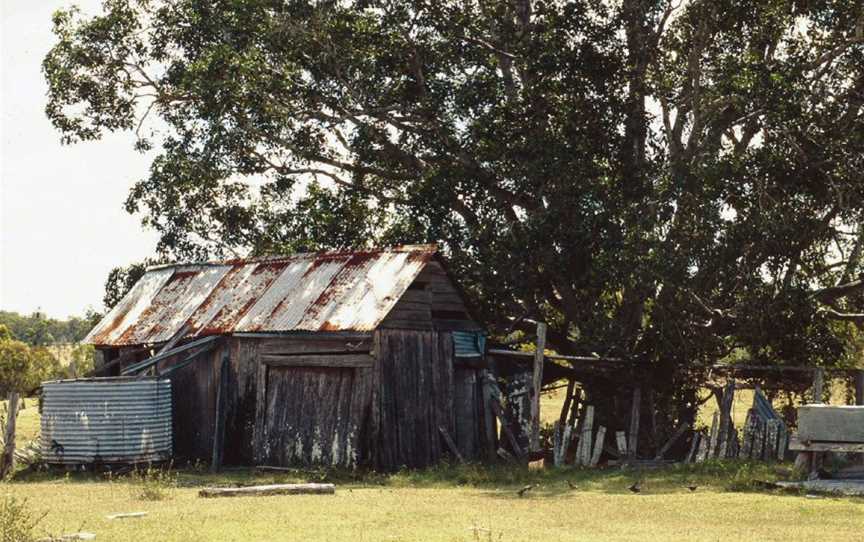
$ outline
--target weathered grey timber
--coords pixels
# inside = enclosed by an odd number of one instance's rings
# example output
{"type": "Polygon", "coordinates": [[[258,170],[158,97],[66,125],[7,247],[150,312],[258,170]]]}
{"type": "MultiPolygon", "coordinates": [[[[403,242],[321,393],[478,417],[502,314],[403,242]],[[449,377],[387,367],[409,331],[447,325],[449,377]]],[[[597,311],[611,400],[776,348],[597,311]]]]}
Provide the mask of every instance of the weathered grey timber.
{"type": "Polygon", "coordinates": [[[630,424],[627,453],[629,458],[635,459],[637,455],[639,429],[641,410],[641,387],[636,387],[633,391],[633,395],[630,420],[630,424]]]}
{"type": "MultiPolygon", "coordinates": [[[[491,388],[483,384],[496,378],[482,353],[482,330],[433,246],[417,246],[365,251],[309,254],[226,262],[168,266],[151,269],[88,337],[112,371],[140,374],[151,369],[171,379],[174,458],[209,461],[213,466],[263,464],[278,467],[317,465],[351,467],[363,465],[384,469],[425,467],[443,458],[448,449],[440,428],[444,428],[466,461],[493,456],[498,444],[491,388]],[[456,353],[454,331],[463,345],[474,337],[479,349],[469,357],[456,353]]],[[[511,417],[521,439],[524,428],[521,418],[511,417]]],[[[508,401],[507,408],[521,407],[508,401]]]]}
{"type": "Polygon", "coordinates": [[[864,443],[864,406],[807,405],[802,405],[798,410],[798,432],[797,437],[799,441],[825,441],[841,443],[864,443]]]}
{"type": "Polygon", "coordinates": [[[202,488],[199,492],[199,497],[211,498],[216,497],[263,496],[286,495],[306,495],[310,494],[323,495],[331,495],[335,494],[335,485],[328,483],[308,483],[306,484],[278,484],[229,488],[214,487],[212,488],[202,488]]]}

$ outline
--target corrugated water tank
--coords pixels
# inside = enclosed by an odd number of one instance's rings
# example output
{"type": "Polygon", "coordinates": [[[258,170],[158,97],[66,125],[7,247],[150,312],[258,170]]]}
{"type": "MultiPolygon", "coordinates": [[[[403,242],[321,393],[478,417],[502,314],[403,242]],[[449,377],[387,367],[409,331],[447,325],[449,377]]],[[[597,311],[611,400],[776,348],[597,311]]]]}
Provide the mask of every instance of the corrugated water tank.
{"type": "Polygon", "coordinates": [[[172,409],[170,380],[153,377],[113,377],[52,381],[42,383],[41,447],[44,460],[49,464],[132,463],[154,462],[169,459],[172,453],[172,409]]]}

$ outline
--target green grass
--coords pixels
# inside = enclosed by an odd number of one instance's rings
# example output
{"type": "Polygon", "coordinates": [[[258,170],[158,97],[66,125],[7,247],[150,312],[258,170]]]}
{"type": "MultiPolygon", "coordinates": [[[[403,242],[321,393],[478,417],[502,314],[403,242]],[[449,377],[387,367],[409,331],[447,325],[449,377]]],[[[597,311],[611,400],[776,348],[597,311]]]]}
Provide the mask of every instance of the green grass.
{"type": "MultiPolygon", "coordinates": [[[[0,498],[15,496],[36,518],[46,514],[37,527],[40,537],[87,530],[103,541],[154,540],[191,542],[242,540],[460,541],[585,540],[795,540],[811,538],[823,541],[859,540],[864,526],[864,499],[811,498],[798,494],[765,490],[760,482],[791,477],[789,465],[708,462],[700,465],[680,465],[663,470],[638,472],[616,470],[548,469],[443,465],[422,471],[406,471],[390,474],[319,471],[300,471],[277,475],[233,469],[214,476],[193,468],[169,474],[154,472],[111,479],[96,474],[19,473],[13,481],[0,485],[0,498]],[[207,485],[244,485],[297,481],[330,481],[337,484],[336,496],[298,496],[203,499],[197,496],[198,488],[207,485]],[[108,520],[109,513],[148,511],[145,518],[108,520]],[[634,495],[626,488],[635,480],[643,479],[643,492],[634,495]],[[516,491],[527,484],[535,486],[522,499],[516,491]],[[693,482],[700,486],[693,494],[685,487],[693,482]]],[[[39,431],[36,400],[29,400],[19,419],[19,439],[35,438],[39,431]]],[[[564,394],[560,392],[543,396],[544,420],[555,420],[564,394]]]]}
{"type": "Polygon", "coordinates": [[[299,472],[286,476],[254,474],[247,470],[211,475],[191,471],[179,472],[169,498],[153,501],[134,496],[135,476],[109,480],[90,474],[59,475],[41,474],[20,475],[16,481],[0,486],[0,492],[26,499],[34,514],[48,513],[39,527],[54,534],[84,530],[97,533],[97,540],[225,541],[232,540],[350,540],[354,541],[403,540],[463,541],[484,540],[715,540],[719,539],[792,540],[811,538],[823,541],[859,539],[864,522],[864,500],[825,498],[813,499],[793,494],[752,491],[754,481],[788,476],[785,466],[708,463],[642,473],[567,469],[528,470],[516,467],[441,466],[423,471],[400,472],[390,475],[314,472],[299,472]],[[204,499],[197,497],[197,488],[203,485],[249,484],[330,479],[337,484],[336,496],[295,496],[204,499]],[[146,518],[107,520],[106,514],[147,510],[146,518]],[[626,489],[636,478],[643,479],[643,492],[635,495],[626,489]],[[524,498],[517,497],[516,490],[526,484],[536,485],[524,498]],[[695,481],[700,486],[693,494],[683,486],[695,481]],[[579,488],[570,489],[568,480],[579,488]]]}

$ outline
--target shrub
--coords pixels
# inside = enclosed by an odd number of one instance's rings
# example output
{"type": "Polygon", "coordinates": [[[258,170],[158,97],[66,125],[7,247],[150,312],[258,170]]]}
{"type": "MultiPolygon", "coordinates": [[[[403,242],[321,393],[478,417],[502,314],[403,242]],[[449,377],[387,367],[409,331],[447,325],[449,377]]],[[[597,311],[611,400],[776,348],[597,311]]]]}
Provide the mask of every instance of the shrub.
{"type": "Polygon", "coordinates": [[[26,499],[19,499],[14,496],[6,495],[0,502],[0,542],[31,542],[36,540],[35,530],[47,513],[40,515],[36,515],[29,509],[26,499]]]}
{"type": "Polygon", "coordinates": [[[136,471],[132,476],[131,492],[133,497],[141,500],[154,501],[164,500],[170,498],[177,485],[177,478],[170,468],[160,468],[149,466],[145,469],[136,471]]]}

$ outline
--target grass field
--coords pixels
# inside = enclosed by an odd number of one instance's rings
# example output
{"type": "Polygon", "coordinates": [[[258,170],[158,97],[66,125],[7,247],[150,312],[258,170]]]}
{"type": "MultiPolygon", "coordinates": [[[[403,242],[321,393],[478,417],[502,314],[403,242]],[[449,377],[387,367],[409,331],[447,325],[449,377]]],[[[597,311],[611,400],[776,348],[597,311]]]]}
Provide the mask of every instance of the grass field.
{"type": "MultiPolygon", "coordinates": [[[[791,477],[789,465],[708,462],[640,473],[617,470],[527,469],[517,467],[441,466],[423,471],[407,471],[394,474],[298,472],[290,476],[272,476],[239,469],[217,475],[191,470],[173,472],[165,479],[144,483],[132,476],[110,479],[102,475],[83,473],[65,474],[19,472],[14,480],[0,484],[0,499],[23,498],[32,514],[45,515],[36,530],[39,537],[81,531],[96,533],[98,541],[234,541],[238,540],[359,541],[445,541],[670,540],[803,540],[838,541],[861,540],[864,529],[864,499],[816,497],[765,490],[759,482],[791,477]],[[295,481],[331,481],[337,484],[336,496],[296,496],[205,499],[197,497],[198,488],[207,485],[244,485],[295,481]],[[148,511],[144,518],[108,520],[109,513],[148,511]],[[627,487],[636,480],[642,480],[642,492],[633,494],[627,487]],[[142,498],[144,488],[161,495],[159,501],[142,498]],[[535,486],[522,499],[517,490],[527,484],[535,486]],[[699,487],[692,493],[686,486],[695,483],[699,487]]],[[[29,400],[19,417],[19,443],[38,435],[38,413],[35,400],[29,400]]],[[[553,413],[561,398],[544,395],[544,412],[553,413]]]]}
{"type": "Polygon", "coordinates": [[[748,491],[753,480],[774,478],[787,474],[783,467],[756,465],[709,464],[642,473],[585,471],[565,469],[528,470],[516,468],[440,467],[422,472],[405,472],[389,476],[335,477],[336,496],[299,496],[199,499],[196,487],[209,484],[246,484],[309,479],[301,474],[291,478],[256,475],[241,470],[217,476],[191,472],[181,472],[164,500],[150,501],[135,495],[140,485],[126,477],[109,482],[95,475],[63,475],[31,474],[0,486],[0,493],[27,499],[28,507],[37,514],[47,513],[38,529],[54,535],[82,530],[97,533],[97,540],[225,541],[244,540],[460,541],[583,540],[804,540],[837,541],[860,540],[864,522],[864,499],[811,498],[800,495],[748,491]],[[106,514],[147,511],[145,518],[108,520],[106,514]],[[643,479],[643,491],[636,495],[626,489],[637,478],[643,479]],[[536,487],[519,499],[516,490],[529,482],[536,487]],[[700,486],[692,493],[684,486],[693,481],[700,486]],[[578,487],[571,490],[568,480],[578,487]]]}

